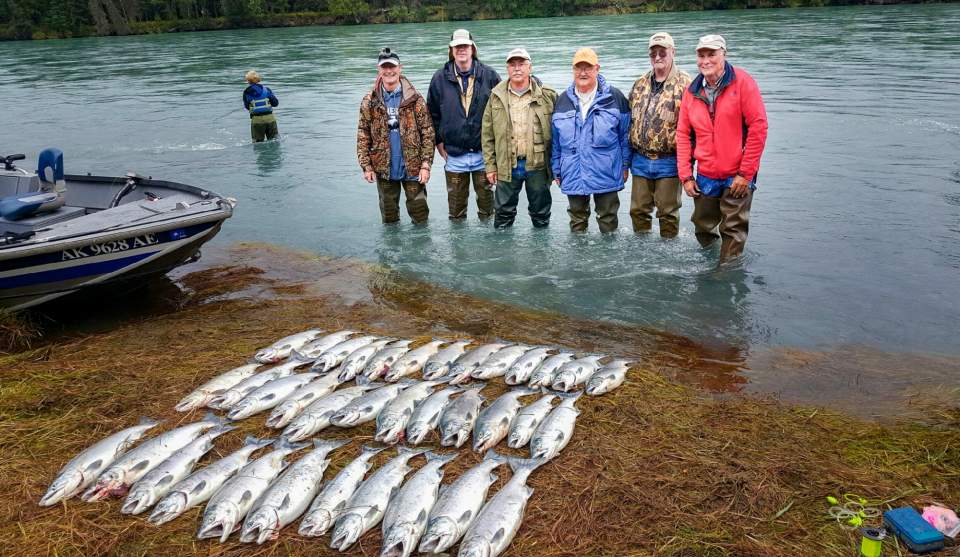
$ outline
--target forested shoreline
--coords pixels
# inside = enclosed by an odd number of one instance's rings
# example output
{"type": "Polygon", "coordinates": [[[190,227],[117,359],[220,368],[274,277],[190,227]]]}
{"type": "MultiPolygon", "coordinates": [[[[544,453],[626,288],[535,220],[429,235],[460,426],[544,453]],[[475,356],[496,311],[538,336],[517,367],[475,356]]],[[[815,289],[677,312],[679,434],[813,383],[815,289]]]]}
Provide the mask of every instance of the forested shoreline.
{"type": "Polygon", "coordinates": [[[536,0],[517,3],[506,0],[416,0],[409,2],[385,0],[5,0],[0,5],[0,40],[18,40],[140,34],[227,29],[339,24],[394,23],[607,14],[648,13],[667,11],[698,11],[707,10],[913,3],[918,1],[885,0],[536,0]]]}

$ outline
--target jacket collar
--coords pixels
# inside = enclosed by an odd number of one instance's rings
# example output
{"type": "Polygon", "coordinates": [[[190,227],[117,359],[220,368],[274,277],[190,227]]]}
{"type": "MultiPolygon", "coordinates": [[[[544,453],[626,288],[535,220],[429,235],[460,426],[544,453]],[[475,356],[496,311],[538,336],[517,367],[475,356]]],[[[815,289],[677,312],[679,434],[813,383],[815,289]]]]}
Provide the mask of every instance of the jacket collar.
{"type": "MultiPolygon", "coordinates": [[[[729,62],[725,62],[725,69],[724,74],[718,86],[718,91],[722,91],[725,88],[736,79],[734,68],[729,62]]],[[[701,72],[695,79],[694,79],[689,87],[689,91],[695,96],[702,97],[702,91],[705,79],[701,72]]]]}
{"type": "MultiPolygon", "coordinates": [[[[413,101],[419,94],[409,80],[405,76],[401,75],[400,78],[400,85],[402,88],[403,95],[401,103],[401,106],[413,101]]],[[[375,81],[371,92],[373,97],[383,104],[383,96],[382,91],[381,80],[378,76],[375,81]]]]}
{"type": "MultiPolygon", "coordinates": [[[[455,61],[451,60],[444,65],[443,71],[448,80],[456,83],[459,79],[458,72],[455,61]]],[[[480,62],[477,58],[473,58],[473,62],[471,68],[471,73],[474,77],[475,80],[480,80],[486,66],[480,62]]]]}
{"type": "MultiPolygon", "coordinates": [[[[607,83],[605,78],[601,73],[598,76],[597,92],[592,106],[598,105],[600,101],[611,95],[610,91],[610,87],[607,83]]],[[[574,82],[567,88],[566,93],[575,105],[579,107],[579,100],[576,93],[576,86],[574,82]]]]}
{"type": "MultiPolygon", "coordinates": [[[[491,94],[500,98],[502,102],[506,103],[509,92],[509,79],[504,79],[492,89],[491,94]]],[[[530,82],[530,92],[535,102],[540,102],[542,95],[542,88],[541,81],[535,76],[531,75],[530,82]]]]}

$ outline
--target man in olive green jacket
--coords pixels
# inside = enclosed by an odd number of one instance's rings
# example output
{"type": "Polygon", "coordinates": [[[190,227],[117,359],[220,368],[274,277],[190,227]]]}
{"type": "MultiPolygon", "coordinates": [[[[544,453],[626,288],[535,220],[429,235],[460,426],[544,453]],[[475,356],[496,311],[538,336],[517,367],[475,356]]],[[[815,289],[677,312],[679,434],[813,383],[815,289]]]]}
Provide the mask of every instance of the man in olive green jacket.
{"type": "Polygon", "coordinates": [[[494,228],[505,228],[513,225],[516,215],[520,191],[525,185],[529,212],[534,228],[546,227],[549,223],[552,201],[549,187],[552,180],[551,161],[551,119],[557,94],[554,90],[544,86],[532,75],[532,65],[529,53],[524,48],[516,48],[509,53],[506,60],[509,79],[501,82],[493,88],[482,118],[482,149],[488,183],[495,184],[494,206],[495,210],[494,228]]]}

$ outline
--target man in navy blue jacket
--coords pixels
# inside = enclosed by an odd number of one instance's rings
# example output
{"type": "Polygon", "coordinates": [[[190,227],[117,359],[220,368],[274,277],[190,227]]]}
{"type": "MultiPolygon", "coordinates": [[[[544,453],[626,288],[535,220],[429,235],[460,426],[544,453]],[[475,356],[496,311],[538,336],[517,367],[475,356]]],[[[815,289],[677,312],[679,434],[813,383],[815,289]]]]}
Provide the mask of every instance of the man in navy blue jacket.
{"type": "Polygon", "coordinates": [[[445,169],[450,219],[462,219],[466,217],[471,178],[476,193],[479,219],[486,220],[493,214],[493,195],[485,175],[485,166],[481,149],[481,136],[482,118],[491,90],[502,80],[497,72],[478,60],[476,45],[470,33],[464,29],[458,29],[452,34],[448,52],[449,61],[434,74],[428,91],[427,102],[436,133],[436,148],[446,162],[445,169]]]}
{"type": "Polygon", "coordinates": [[[599,72],[600,67],[597,55],[591,48],[579,49],[573,59],[574,83],[558,98],[552,118],[552,169],[562,193],[568,195],[571,232],[587,231],[590,213],[590,197],[593,196],[597,221],[601,232],[612,232],[618,228],[619,191],[623,189],[631,159],[629,136],[631,113],[627,99],[618,89],[610,85],[599,72]]]}
{"type": "Polygon", "coordinates": [[[273,108],[279,105],[278,100],[272,91],[267,87],[261,84],[261,76],[255,71],[247,71],[245,78],[249,85],[243,92],[243,98],[244,108],[249,111],[251,120],[251,134],[253,142],[260,142],[278,137],[278,128],[276,118],[273,113],[273,108]]]}

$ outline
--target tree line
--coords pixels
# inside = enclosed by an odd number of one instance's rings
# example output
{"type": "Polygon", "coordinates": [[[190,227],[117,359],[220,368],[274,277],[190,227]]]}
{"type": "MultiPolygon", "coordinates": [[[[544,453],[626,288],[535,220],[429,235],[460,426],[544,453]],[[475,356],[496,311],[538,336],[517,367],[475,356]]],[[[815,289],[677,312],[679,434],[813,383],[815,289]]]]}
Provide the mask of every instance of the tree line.
{"type": "Polygon", "coordinates": [[[402,2],[391,0],[0,0],[0,39],[20,39],[138,34],[163,32],[320,24],[398,23],[405,22],[537,17],[615,13],[814,6],[857,4],[899,3],[899,0],[568,0],[527,0],[523,2],[508,0],[417,0],[402,2]]]}

